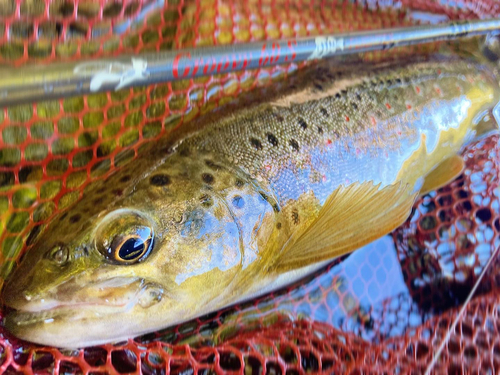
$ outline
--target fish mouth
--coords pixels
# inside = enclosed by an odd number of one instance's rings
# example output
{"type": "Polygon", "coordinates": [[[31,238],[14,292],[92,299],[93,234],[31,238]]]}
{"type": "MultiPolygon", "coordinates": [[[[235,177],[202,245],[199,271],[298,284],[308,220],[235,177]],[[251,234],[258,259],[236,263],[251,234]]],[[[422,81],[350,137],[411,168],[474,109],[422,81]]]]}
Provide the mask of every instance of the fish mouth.
{"type": "Polygon", "coordinates": [[[43,310],[35,312],[12,309],[11,308],[5,318],[5,324],[8,328],[11,327],[16,327],[31,326],[37,324],[42,323],[46,324],[51,323],[56,319],[71,315],[67,312],[63,311],[71,308],[62,306],[47,310],[43,310]]]}
{"type": "Polygon", "coordinates": [[[6,315],[3,322],[6,329],[17,338],[38,344],[73,349],[120,341],[146,332],[143,326],[146,316],[151,317],[160,316],[156,309],[146,310],[162,301],[163,288],[158,284],[140,279],[119,280],[115,279],[102,283],[94,283],[79,290],[67,285],[62,285],[34,298],[19,297],[17,293],[8,292],[6,315]],[[75,295],[58,295],[61,291],[68,292],[70,289],[75,295]]]}
{"type": "Polygon", "coordinates": [[[125,312],[137,305],[144,307],[153,302],[160,300],[163,290],[156,285],[139,278],[114,278],[103,282],[98,282],[82,288],[75,285],[62,284],[49,292],[38,295],[34,298],[30,296],[8,296],[5,303],[9,310],[5,320],[7,326],[23,327],[38,324],[49,324],[59,320],[78,321],[101,317],[105,315],[125,312]]]}
{"type": "Polygon", "coordinates": [[[35,309],[31,307],[28,309],[17,309],[9,307],[9,311],[5,319],[17,326],[27,326],[41,323],[48,324],[53,322],[57,319],[67,319],[72,321],[76,321],[88,318],[88,313],[94,313],[97,315],[116,313],[128,310],[128,305],[132,305],[134,301],[131,301],[127,304],[86,303],[71,303],[56,305],[52,307],[35,309]]]}

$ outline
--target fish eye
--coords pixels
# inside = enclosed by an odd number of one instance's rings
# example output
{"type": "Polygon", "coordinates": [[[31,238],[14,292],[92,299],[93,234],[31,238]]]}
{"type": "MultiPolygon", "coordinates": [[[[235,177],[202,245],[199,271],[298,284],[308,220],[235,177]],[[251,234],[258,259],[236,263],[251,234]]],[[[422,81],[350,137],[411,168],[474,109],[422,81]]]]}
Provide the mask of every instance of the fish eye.
{"type": "Polygon", "coordinates": [[[136,211],[128,210],[118,210],[107,215],[98,227],[96,234],[96,246],[99,252],[110,262],[119,264],[128,265],[137,263],[147,258],[153,248],[154,236],[154,232],[151,224],[147,217],[136,211]]]}
{"type": "Polygon", "coordinates": [[[137,233],[127,236],[117,235],[112,242],[109,250],[108,255],[113,257],[116,261],[124,263],[134,263],[142,259],[146,255],[148,254],[152,246],[152,231],[148,228],[138,228],[137,233]]]}

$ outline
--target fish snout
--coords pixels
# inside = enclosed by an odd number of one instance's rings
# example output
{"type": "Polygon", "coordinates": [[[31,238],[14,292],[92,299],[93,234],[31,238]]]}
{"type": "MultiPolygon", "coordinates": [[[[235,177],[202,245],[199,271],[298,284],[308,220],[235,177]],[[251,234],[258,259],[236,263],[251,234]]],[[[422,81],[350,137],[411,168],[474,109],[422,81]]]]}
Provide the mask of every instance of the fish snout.
{"type": "Polygon", "coordinates": [[[4,286],[2,292],[2,302],[7,306],[16,309],[23,309],[26,304],[33,300],[36,294],[32,287],[33,283],[34,276],[31,272],[24,275],[20,275],[16,272],[7,282],[4,286]]]}

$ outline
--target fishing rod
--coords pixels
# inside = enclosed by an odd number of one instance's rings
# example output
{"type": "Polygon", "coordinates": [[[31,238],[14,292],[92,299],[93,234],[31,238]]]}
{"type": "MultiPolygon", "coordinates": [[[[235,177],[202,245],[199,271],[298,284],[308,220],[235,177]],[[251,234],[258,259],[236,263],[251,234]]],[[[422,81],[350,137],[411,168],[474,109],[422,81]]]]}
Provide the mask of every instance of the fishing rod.
{"type": "Polygon", "coordinates": [[[485,20],[462,21],[433,25],[427,25],[350,33],[324,35],[313,37],[286,39],[220,46],[185,49],[172,51],[131,55],[123,55],[96,60],[78,60],[64,63],[40,64],[29,64],[19,67],[0,67],[0,107],[43,100],[107,91],[115,91],[120,89],[212,75],[273,66],[287,63],[321,59],[328,57],[345,55],[444,40],[449,40],[469,36],[483,35],[500,30],[500,18],[485,20]]]}

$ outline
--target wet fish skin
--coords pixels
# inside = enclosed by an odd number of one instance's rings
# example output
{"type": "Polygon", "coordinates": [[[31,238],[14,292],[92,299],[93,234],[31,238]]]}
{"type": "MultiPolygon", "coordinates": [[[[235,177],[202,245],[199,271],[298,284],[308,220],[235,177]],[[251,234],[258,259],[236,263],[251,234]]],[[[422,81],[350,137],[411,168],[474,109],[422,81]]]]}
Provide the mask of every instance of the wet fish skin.
{"type": "MultiPolygon", "coordinates": [[[[5,287],[3,297],[7,305],[17,310],[6,317],[5,324],[16,336],[38,343],[73,348],[119,340],[175,324],[282,286],[312,272],[334,256],[330,252],[318,251],[308,258],[312,263],[288,262],[288,248],[313,227],[332,194],[342,195],[342,188],[358,183],[377,200],[376,191],[392,186],[402,199],[410,203],[426,175],[476,134],[473,119],[496,104],[500,97],[496,78],[488,68],[470,61],[440,60],[409,63],[402,67],[391,65],[339,69],[327,63],[314,70],[300,73],[276,95],[219,119],[199,120],[200,129],[192,134],[172,135],[179,140],[167,154],[163,145],[143,155],[86,193],[79,203],[52,223],[37,245],[25,258],[5,287]],[[143,255],[135,261],[135,253],[143,255]]],[[[363,229],[381,235],[374,220],[371,226],[363,229]]],[[[376,214],[391,216],[389,199],[387,211],[376,214]]]]}

